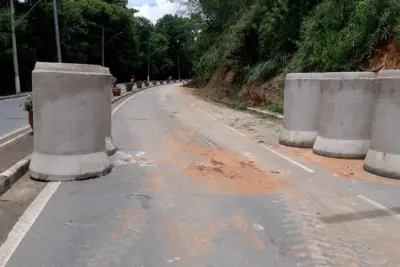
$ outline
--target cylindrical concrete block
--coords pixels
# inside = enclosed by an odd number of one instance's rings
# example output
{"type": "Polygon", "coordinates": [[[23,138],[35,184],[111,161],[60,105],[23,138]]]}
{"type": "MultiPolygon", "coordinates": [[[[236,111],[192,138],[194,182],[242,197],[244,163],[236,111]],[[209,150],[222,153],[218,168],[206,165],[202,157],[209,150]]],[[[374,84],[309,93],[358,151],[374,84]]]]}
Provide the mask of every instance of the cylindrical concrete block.
{"type": "Polygon", "coordinates": [[[375,85],[375,73],[371,72],[344,72],[340,73],[326,73],[321,80],[321,112],[319,121],[318,136],[313,148],[314,153],[325,156],[337,158],[364,158],[368,151],[370,144],[371,128],[373,108],[375,96],[374,83],[375,85]]]}
{"type": "Polygon", "coordinates": [[[284,92],[284,111],[283,128],[281,132],[279,142],[283,145],[298,147],[307,147],[312,148],[318,134],[318,130],[320,109],[320,80],[324,73],[291,73],[286,76],[284,92]]]}
{"type": "Polygon", "coordinates": [[[33,179],[48,181],[63,181],[93,178],[106,174],[111,170],[111,164],[105,152],[105,137],[108,133],[107,128],[107,121],[103,118],[108,105],[105,105],[105,101],[108,97],[110,80],[110,74],[105,72],[101,66],[57,63],[47,63],[37,62],[32,75],[33,83],[33,116],[35,128],[34,141],[34,148],[29,169],[30,175],[33,179]]]}
{"type": "Polygon", "coordinates": [[[400,98],[400,70],[383,70],[378,73],[376,84],[376,97],[372,124],[371,145],[365,160],[364,163],[364,169],[369,172],[378,175],[393,178],[400,179],[400,98]]]}
{"type": "MultiPolygon", "coordinates": [[[[117,148],[114,143],[112,136],[112,102],[111,104],[112,96],[112,92],[111,88],[112,82],[112,76],[110,75],[110,80],[107,84],[109,85],[104,88],[106,92],[104,94],[104,104],[106,108],[104,109],[105,113],[103,117],[105,121],[106,132],[105,143],[105,147],[106,153],[110,156],[116,153],[117,149],[117,148]]],[[[108,74],[110,74],[109,69],[107,68],[102,68],[103,73],[108,74]]]]}

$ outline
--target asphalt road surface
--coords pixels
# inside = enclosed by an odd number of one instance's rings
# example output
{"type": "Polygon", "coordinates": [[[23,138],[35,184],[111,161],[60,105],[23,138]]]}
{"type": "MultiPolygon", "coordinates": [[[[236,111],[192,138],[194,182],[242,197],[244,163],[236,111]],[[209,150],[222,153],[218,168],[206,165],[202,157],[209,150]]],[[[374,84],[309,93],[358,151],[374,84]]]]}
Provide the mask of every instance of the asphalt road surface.
{"type": "Polygon", "coordinates": [[[0,266],[15,267],[38,266],[74,266],[196,267],[335,266],[400,266],[399,201],[399,182],[375,177],[362,172],[362,161],[333,160],[313,155],[309,150],[288,148],[276,145],[280,127],[271,122],[202,101],[176,85],[168,85],[147,90],[135,95],[116,111],[113,118],[113,138],[120,150],[111,159],[116,168],[103,178],[77,182],[47,184],[18,222],[0,249],[0,266]]]}
{"type": "Polygon", "coordinates": [[[0,100],[0,136],[4,135],[28,125],[28,120],[27,113],[23,111],[20,106],[24,103],[26,97],[19,97],[19,98],[0,100]]]}

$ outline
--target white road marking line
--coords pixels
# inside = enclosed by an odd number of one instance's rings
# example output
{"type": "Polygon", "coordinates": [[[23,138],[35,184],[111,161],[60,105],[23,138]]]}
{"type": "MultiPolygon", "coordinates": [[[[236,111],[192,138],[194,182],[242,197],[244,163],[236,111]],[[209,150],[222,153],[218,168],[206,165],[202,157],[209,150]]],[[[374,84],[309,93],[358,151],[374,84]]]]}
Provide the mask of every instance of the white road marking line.
{"type": "Polygon", "coordinates": [[[204,138],[208,145],[214,148],[214,149],[218,149],[213,143],[208,140],[209,139],[204,138]]]}
{"type": "Polygon", "coordinates": [[[400,220],[400,214],[398,214],[392,210],[386,207],[385,206],[378,203],[373,200],[369,199],[369,198],[362,195],[357,195],[357,199],[358,198],[364,201],[381,210],[386,212],[391,215],[398,220],[400,220]]]}
{"type": "Polygon", "coordinates": [[[197,107],[197,110],[201,112],[210,118],[216,121],[218,120],[214,117],[208,114],[208,113],[197,107]]]}
{"type": "Polygon", "coordinates": [[[227,128],[231,130],[244,137],[245,135],[239,131],[232,127],[222,123],[222,125],[223,125],[227,128]]]}
{"type": "Polygon", "coordinates": [[[7,263],[35,221],[51,197],[56,191],[60,184],[60,182],[55,182],[51,183],[48,183],[45,187],[30,205],[16,223],[13,227],[4,243],[0,246],[0,267],[5,267],[7,263]]]}
{"type": "Polygon", "coordinates": [[[139,94],[137,93],[133,95],[128,98],[121,103],[117,106],[116,106],[112,112],[112,116],[113,115],[125,104],[130,100],[139,94]]]}
{"type": "MultiPolygon", "coordinates": [[[[244,137],[246,135],[244,134],[232,127],[225,124],[221,122],[221,124],[232,131],[233,131],[238,134],[244,137]]],[[[214,120],[214,121],[218,121],[218,119],[216,119],[216,118],[212,116],[208,113],[201,109],[197,107],[197,110],[201,112],[207,116],[208,117],[214,120]]]]}
{"type": "Polygon", "coordinates": [[[263,231],[264,229],[264,227],[262,225],[258,224],[253,224],[253,228],[259,231],[263,231]]]}
{"type": "Polygon", "coordinates": [[[301,168],[310,173],[314,173],[314,170],[311,169],[288,157],[272,149],[265,145],[261,144],[261,146],[278,156],[284,159],[301,168]]]}
{"type": "Polygon", "coordinates": [[[20,128],[6,134],[0,136],[0,141],[5,139],[21,131],[28,129],[31,126],[27,125],[25,126],[20,128]]]}
{"type": "Polygon", "coordinates": [[[0,144],[0,148],[11,143],[24,136],[31,132],[32,131],[27,131],[29,132],[26,132],[15,137],[5,142],[0,144]]]}

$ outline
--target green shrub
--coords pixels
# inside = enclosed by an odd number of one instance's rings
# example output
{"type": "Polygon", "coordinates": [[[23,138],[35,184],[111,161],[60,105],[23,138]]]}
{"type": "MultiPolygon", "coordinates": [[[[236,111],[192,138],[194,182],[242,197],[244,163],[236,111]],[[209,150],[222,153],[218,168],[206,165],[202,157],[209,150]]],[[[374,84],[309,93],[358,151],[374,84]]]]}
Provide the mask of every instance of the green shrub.
{"type": "Polygon", "coordinates": [[[273,103],[267,106],[266,109],[272,112],[283,114],[283,103],[281,102],[276,102],[278,103],[273,103]]]}

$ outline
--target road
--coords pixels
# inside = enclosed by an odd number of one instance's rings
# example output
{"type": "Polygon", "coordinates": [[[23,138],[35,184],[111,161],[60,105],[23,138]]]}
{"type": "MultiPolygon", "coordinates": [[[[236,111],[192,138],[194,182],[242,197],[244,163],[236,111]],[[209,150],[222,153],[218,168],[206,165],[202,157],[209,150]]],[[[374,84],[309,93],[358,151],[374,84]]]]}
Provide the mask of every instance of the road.
{"type": "Polygon", "coordinates": [[[26,97],[19,97],[19,98],[0,100],[0,136],[1,136],[28,125],[28,120],[27,113],[23,111],[20,106],[24,103],[26,97]]]}
{"type": "Polygon", "coordinates": [[[370,176],[360,170],[362,161],[333,160],[312,155],[309,150],[280,147],[277,143],[279,125],[250,115],[211,104],[194,97],[190,92],[175,85],[167,85],[140,92],[117,109],[113,119],[113,137],[120,151],[110,159],[116,167],[107,177],[77,182],[47,184],[22,217],[0,249],[0,266],[15,267],[38,266],[126,266],[147,267],[170,266],[182,267],[223,266],[235,267],[296,266],[400,266],[399,245],[399,182],[370,176]]]}

